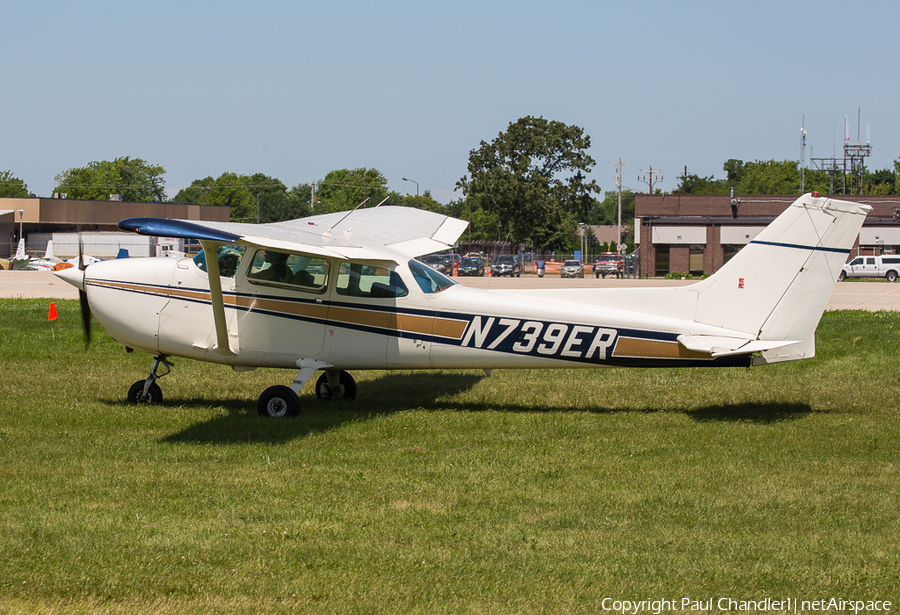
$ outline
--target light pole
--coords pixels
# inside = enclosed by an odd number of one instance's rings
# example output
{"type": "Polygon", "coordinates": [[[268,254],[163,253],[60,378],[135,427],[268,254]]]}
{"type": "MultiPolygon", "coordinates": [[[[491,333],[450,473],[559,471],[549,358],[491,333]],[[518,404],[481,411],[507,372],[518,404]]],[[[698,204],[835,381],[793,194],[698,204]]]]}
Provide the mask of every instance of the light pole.
{"type": "Polygon", "coordinates": [[[24,209],[19,209],[18,212],[20,216],[20,230],[19,237],[20,241],[24,237],[23,232],[23,225],[24,209]]]}
{"type": "Polygon", "coordinates": [[[585,258],[586,246],[586,223],[578,223],[581,230],[582,248],[582,252],[580,261],[584,262],[585,258]]]}
{"type": "Polygon", "coordinates": [[[417,189],[416,194],[416,203],[417,203],[416,207],[420,209],[419,198],[419,184],[414,180],[403,177],[402,180],[404,181],[408,181],[413,183],[416,184],[417,189]]]}

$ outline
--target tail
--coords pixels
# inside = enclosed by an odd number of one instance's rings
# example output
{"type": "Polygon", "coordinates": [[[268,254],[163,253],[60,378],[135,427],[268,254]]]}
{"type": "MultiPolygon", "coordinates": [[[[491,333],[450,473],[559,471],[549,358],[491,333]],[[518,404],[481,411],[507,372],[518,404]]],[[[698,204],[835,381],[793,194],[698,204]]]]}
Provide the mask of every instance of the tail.
{"type": "Polygon", "coordinates": [[[18,261],[23,260],[28,260],[25,251],[25,239],[20,237],[17,247],[16,253],[14,259],[18,261]]]}
{"type": "MultiPolygon", "coordinates": [[[[711,277],[688,288],[698,293],[694,320],[699,323],[746,333],[754,340],[749,346],[725,354],[743,354],[751,348],[762,353],[753,362],[757,364],[812,357],[815,353],[815,330],[865,218],[871,207],[861,204],[816,197],[806,194],[798,199],[735,256],[711,277]]],[[[693,344],[703,346],[702,341],[692,337],[693,344]]]]}

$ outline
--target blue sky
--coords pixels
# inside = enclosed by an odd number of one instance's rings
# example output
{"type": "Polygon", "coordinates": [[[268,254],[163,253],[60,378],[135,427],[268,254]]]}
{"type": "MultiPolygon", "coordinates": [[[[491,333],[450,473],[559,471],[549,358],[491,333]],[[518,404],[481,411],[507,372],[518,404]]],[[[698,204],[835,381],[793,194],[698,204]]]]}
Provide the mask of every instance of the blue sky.
{"type": "Polygon", "coordinates": [[[451,1],[205,2],[158,0],[153,2],[32,0],[6,4],[0,11],[5,28],[0,41],[0,108],[4,125],[0,142],[0,170],[9,170],[39,195],[50,195],[57,173],[95,161],[130,155],[164,167],[169,194],[197,179],[229,172],[273,175],[289,186],[316,181],[333,169],[371,167],[381,171],[394,191],[416,193],[410,177],[444,203],[453,197],[454,183],[465,174],[469,152],[527,114],[578,125],[592,138],[593,176],[604,190],[615,189],[615,160],[624,160],[623,186],[640,191],[648,188],[637,177],[650,167],[663,173],[662,190],[674,189],[684,168],[701,176],[723,177],[724,160],[799,159],[801,118],[808,132],[806,158],[840,154],[846,115],[855,142],[860,109],[863,142],[870,124],[873,149],[869,168],[889,168],[900,155],[900,81],[898,77],[900,2],[892,1],[706,2],[451,1]]]}

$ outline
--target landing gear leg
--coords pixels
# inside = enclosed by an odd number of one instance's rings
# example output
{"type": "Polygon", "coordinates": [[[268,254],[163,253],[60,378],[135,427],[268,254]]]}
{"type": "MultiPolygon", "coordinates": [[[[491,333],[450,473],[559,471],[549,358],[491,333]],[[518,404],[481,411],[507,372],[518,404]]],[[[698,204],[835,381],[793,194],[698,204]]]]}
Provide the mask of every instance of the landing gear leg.
{"type": "Polygon", "coordinates": [[[317,381],[315,390],[317,398],[321,400],[352,400],[355,398],[357,389],[355,381],[351,375],[347,372],[342,370],[326,370],[317,381]]]}
{"type": "Polygon", "coordinates": [[[154,360],[150,373],[147,378],[136,382],[130,387],[127,398],[128,402],[132,404],[153,405],[158,404],[162,402],[162,391],[156,381],[164,376],[169,374],[174,364],[166,359],[164,356],[156,356],[154,360]],[[165,372],[161,374],[156,374],[161,363],[165,368],[165,372]]]}

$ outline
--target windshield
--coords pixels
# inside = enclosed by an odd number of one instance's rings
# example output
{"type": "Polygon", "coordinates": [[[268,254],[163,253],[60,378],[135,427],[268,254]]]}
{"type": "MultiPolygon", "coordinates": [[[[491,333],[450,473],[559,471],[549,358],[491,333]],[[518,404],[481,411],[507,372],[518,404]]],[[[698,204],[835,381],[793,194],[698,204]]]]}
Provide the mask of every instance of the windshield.
{"type": "Polygon", "coordinates": [[[499,264],[513,264],[515,261],[513,256],[499,256],[496,262],[499,264]]]}
{"type": "Polygon", "coordinates": [[[565,261],[564,265],[562,266],[571,266],[576,267],[580,265],[580,261],[569,260],[571,261],[565,261]]]}
{"type": "Polygon", "coordinates": [[[477,266],[481,264],[480,259],[476,258],[464,258],[461,263],[461,266],[477,266]]]}
{"type": "Polygon", "coordinates": [[[423,292],[427,294],[436,293],[456,284],[456,283],[444,275],[429,267],[415,260],[411,260],[408,265],[413,275],[423,292]]]}

